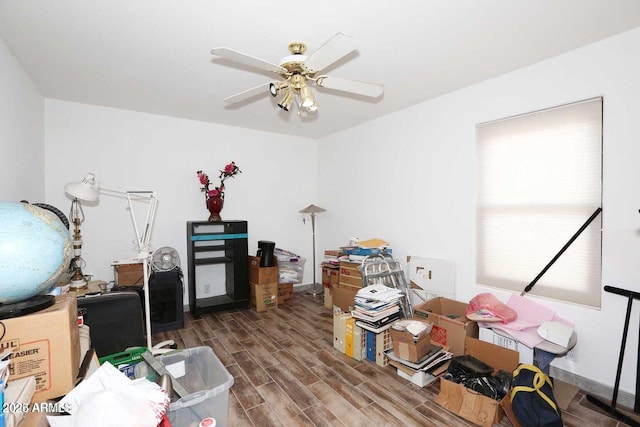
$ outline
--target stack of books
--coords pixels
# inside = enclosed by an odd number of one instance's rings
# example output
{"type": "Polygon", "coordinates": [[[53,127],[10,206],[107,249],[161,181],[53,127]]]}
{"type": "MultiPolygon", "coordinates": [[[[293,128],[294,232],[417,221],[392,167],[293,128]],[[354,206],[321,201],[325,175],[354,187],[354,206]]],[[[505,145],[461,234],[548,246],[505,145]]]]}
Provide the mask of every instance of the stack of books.
{"type": "Polygon", "coordinates": [[[374,284],[363,288],[358,291],[354,299],[354,310],[352,310],[352,315],[356,320],[356,325],[362,328],[375,333],[379,333],[388,329],[394,321],[400,319],[400,309],[399,300],[402,296],[402,291],[379,284],[374,284]]]}

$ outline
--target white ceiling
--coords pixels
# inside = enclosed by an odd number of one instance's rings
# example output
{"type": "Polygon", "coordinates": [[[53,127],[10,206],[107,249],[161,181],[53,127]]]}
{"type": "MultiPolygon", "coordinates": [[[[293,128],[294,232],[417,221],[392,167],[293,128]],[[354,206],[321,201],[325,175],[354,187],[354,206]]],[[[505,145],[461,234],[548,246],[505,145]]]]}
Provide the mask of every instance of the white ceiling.
{"type": "Polygon", "coordinates": [[[596,41],[640,26],[640,0],[338,0],[287,2],[268,2],[261,0],[216,1],[212,0],[0,0],[0,35],[45,97],[315,138],[326,135],[596,41]],[[313,118],[298,117],[296,108],[287,113],[277,108],[275,99],[265,95],[231,107],[223,102],[223,98],[261,84],[274,80],[268,73],[230,65],[210,55],[212,47],[228,47],[276,64],[286,54],[289,41],[305,41],[311,53],[339,31],[356,37],[359,50],[322,72],[332,76],[383,84],[386,92],[376,101],[325,89],[314,89],[321,110],[313,118]]]}

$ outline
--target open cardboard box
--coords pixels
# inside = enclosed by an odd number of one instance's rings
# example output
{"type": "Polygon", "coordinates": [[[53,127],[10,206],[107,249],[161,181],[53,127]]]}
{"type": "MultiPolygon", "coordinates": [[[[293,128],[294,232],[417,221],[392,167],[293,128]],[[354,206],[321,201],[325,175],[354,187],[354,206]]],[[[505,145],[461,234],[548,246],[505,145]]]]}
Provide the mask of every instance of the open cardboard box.
{"type": "Polygon", "coordinates": [[[449,347],[451,352],[455,355],[461,355],[465,354],[465,338],[468,337],[478,338],[478,326],[476,322],[467,319],[465,315],[468,303],[466,303],[442,297],[437,297],[420,304],[414,305],[414,317],[424,319],[433,324],[431,335],[431,340],[436,343],[449,347]]]}
{"type": "Polygon", "coordinates": [[[278,282],[278,272],[277,259],[275,259],[274,266],[268,267],[260,267],[260,257],[248,256],[249,270],[249,282],[253,284],[260,285],[270,284],[278,282]]]}
{"type": "MultiPolygon", "coordinates": [[[[504,404],[510,409],[510,398],[509,394],[499,402],[454,382],[441,378],[440,383],[440,391],[436,399],[436,403],[453,413],[477,425],[485,427],[490,427],[500,422],[505,414],[504,404]]],[[[519,353],[515,351],[473,338],[466,337],[466,353],[493,367],[494,371],[503,370],[509,372],[515,370],[519,362],[519,353]]]]}
{"type": "MultiPolygon", "coordinates": [[[[392,326],[390,329],[391,338],[393,343],[393,350],[395,355],[400,358],[416,364],[421,359],[428,353],[431,348],[431,339],[430,334],[425,331],[415,338],[410,332],[398,330],[392,326]]],[[[426,321],[419,319],[412,319],[412,320],[428,324],[426,321]]]]}

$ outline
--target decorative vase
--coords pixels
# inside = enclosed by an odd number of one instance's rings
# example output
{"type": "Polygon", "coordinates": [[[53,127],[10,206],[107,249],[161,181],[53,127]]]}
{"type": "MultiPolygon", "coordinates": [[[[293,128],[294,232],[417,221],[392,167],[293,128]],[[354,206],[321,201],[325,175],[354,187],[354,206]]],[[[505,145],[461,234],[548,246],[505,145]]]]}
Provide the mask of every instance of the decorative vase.
{"type": "Polygon", "coordinates": [[[207,208],[210,213],[208,220],[210,222],[218,222],[222,220],[220,213],[223,208],[224,203],[224,199],[220,196],[212,196],[207,199],[207,208]]]}

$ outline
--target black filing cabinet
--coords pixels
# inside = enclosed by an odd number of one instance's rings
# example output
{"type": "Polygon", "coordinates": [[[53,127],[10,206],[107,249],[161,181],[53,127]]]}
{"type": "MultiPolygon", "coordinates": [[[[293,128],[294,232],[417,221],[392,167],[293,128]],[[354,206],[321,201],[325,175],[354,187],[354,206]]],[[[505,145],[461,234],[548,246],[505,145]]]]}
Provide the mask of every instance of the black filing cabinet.
{"type": "Polygon", "coordinates": [[[218,222],[196,221],[187,221],[188,277],[189,303],[191,313],[196,317],[205,312],[248,306],[249,302],[247,225],[247,221],[224,221],[218,222]]]}

